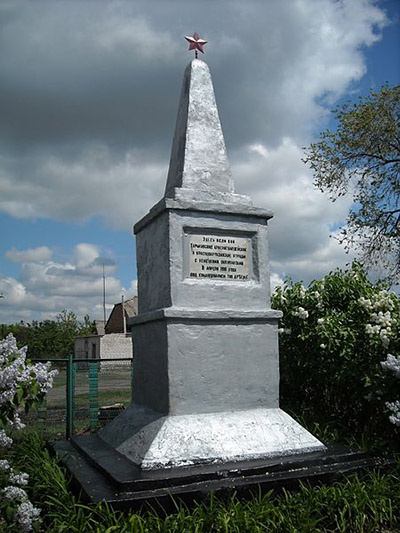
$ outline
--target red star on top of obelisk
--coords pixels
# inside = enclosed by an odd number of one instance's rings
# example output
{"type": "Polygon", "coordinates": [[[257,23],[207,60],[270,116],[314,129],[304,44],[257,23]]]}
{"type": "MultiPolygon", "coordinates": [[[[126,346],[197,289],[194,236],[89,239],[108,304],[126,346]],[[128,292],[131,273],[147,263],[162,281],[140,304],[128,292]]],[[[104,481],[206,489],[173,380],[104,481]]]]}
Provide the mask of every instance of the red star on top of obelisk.
{"type": "Polygon", "coordinates": [[[195,50],[195,58],[199,57],[198,56],[198,50],[203,53],[204,53],[203,46],[208,42],[200,38],[199,35],[196,31],[192,37],[188,36],[185,36],[185,39],[190,43],[189,48],[189,50],[195,50]]]}

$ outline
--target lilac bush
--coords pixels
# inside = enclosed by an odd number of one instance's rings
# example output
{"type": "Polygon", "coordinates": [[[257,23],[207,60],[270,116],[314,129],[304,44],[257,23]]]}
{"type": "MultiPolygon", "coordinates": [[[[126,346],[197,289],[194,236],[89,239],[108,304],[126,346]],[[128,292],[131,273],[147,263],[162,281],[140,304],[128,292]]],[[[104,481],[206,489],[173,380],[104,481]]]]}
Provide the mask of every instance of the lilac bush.
{"type": "MultiPolygon", "coordinates": [[[[386,370],[393,372],[394,376],[400,380],[400,356],[395,356],[389,353],[386,360],[381,362],[381,366],[386,370]]],[[[396,426],[400,426],[400,401],[398,400],[392,402],[386,402],[386,406],[391,413],[392,413],[389,417],[390,422],[396,426]]]]}
{"type": "Polygon", "coordinates": [[[44,363],[31,364],[26,358],[26,348],[18,348],[14,337],[10,333],[5,340],[0,341],[0,509],[3,521],[11,528],[26,532],[33,531],[39,524],[40,509],[36,508],[29,500],[28,494],[23,487],[27,486],[29,479],[26,473],[16,471],[5,457],[8,450],[12,447],[13,441],[10,432],[21,430],[24,426],[20,418],[20,413],[23,409],[27,413],[29,409],[41,401],[52,386],[57,370],[50,370],[50,363],[44,363]]]}
{"type": "Polygon", "coordinates": [[[370,427],[373,435],[388,435],[391,427],[384,415],[385,405],[391,412],[390,421],[400,427],[400,407],[395,403],[390,403],[395,390],[394,380],[382,370],[382,366],[400,373],[400,363],[398,358],[395,366],[392,354],[400,353],[400,299],[381,282],[374,283],[369,280],[361,264],[355,261],[347,271],[337,269],[320,280],[315,280],[306,288],[300,283],[289,280],[273,294],[272,306],[283,311],[279,332],[281,377],[281,401],[283,406],[301,414],[309,412],[311,420],[332,421],[348,433],[361,435],[365,428],[370,427]],[[385,365],[379,364],[386,358],[385,365]]]}

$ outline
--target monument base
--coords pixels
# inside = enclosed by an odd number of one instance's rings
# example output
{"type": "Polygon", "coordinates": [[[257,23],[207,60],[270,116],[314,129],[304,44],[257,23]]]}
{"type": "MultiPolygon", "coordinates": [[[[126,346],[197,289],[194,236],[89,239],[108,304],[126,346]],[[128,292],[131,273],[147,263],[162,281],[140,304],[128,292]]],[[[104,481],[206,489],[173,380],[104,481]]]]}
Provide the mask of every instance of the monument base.
{"type": "Polygon", "coordinates": [[[145,504],[153,511],[159,508],[161,512],[176,511],[177,499],[187,504],[202,501],[211,491],[221,498],[228,496],[233,492],[239,496],[244,497],[270,490],[295,489],[300,482],[319,483],[332,483],[355,473],[361,475],[373,469],[387,471],[396,465],[394,461],[362,452],[350,450],[340,445],[332,445],[321,451],[296,455],[230,463],[154,470],[142,470],[97,436],[98,435],[73,437],[70,441],[58,441],[52,446],[62,461],[72,475],[72,485],[85,501],[95,504],[106,500],[114,509],[129,510],[142,508],[145,504]]]}
{"type": "Polygon", "coordinates": [[[236,411],[167,416],[163,416],[147,408],[133,404],[98,433],[99,437],[136,465],[143,469],[161,469],[261,459],[325,450],[325,446],[282,410],[278,408],[261,408],[236,411]]]}

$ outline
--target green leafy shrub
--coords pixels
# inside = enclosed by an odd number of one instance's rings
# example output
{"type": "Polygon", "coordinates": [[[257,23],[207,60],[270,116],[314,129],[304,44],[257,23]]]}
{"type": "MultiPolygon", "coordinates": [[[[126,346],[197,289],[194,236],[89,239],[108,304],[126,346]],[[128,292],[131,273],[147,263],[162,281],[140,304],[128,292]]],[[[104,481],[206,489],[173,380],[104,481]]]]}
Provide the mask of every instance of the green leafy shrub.
{"type": "Polygon", "coordinates": [[[272,307],[283,311],[280,329],[281,406],[299,414],[310,413],[311,417],[319,421],[332,421],[358,437],[368,428],[372,437],[377,438],[390,435],[394,439],[400,431],[389,422],[386,401],[397,398],[398,385],[394,376],[385,373],[380,364],[390,354],[399,354],[400,300],[393,292],[388,292],[382,282],[371,283],[360,263],[354,262],[348,271],[338,269],[318,281],[314,280],[306,290],[300,282],[287,280],[283,287],[276,289],[272,299],[272,307]]]}

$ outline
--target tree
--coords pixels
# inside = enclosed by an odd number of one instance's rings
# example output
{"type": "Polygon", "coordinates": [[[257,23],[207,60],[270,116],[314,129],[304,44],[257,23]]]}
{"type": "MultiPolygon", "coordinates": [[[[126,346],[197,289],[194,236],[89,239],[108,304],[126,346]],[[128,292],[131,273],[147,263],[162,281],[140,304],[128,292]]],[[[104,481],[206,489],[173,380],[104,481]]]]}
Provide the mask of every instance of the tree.
{"type": "Polygon", "coordinates": [[[400,85],[392,87],[384,85],[379,92],[371,91],[369,96],[360,98],[358,103],[353,104],[347,103],[333,111],[338,122],[337,130],[333,132],[327,130],[321,134],[319,142],[311,144],[305,151],[304,163],[309,164],[314,173],[315,184],[323,193],[328,193],[332,202],[341,196],[352,194],[354,203],[347,217],[347,227],[342,228],[339,240],[349,250],[352,246],[360,249],[366,265],[383,267],[387,272],[389,280],[395,281],[400,279],[400,179],[399,175],[400,159],[400,85]]]}
{"type": "Polygon", "coordinates": [[[28,346],[28,355],[32,358],[63,358],[74,352],[74,343],[77,336],[94,333],[94,322],[90,321],[89,317],[85,316],[83,324],[79,322],[75,313],[64,309],[56,316],[56,321],[50,320],[46,320],[42,322],[33,322],[31,326],[31,337],[28,346]]]}
{"type": "Polygon", "coordinates": [[[41,322],[34,321],[30,324],[22,322],[10,325],[0,324],[0,339],[5,338],[10,332],[14,335],[17,341],[19,348],[28,344],[28,356],[33,359],[40,358],[63,358],[74,352],[74,344],[76,337],[83,335],[89,335],[95,333],[95,324],[86,314],[83,323],[79,321],[74,313],[64,309],[57,315],[56,320],[45,320],[41,322]]]}

